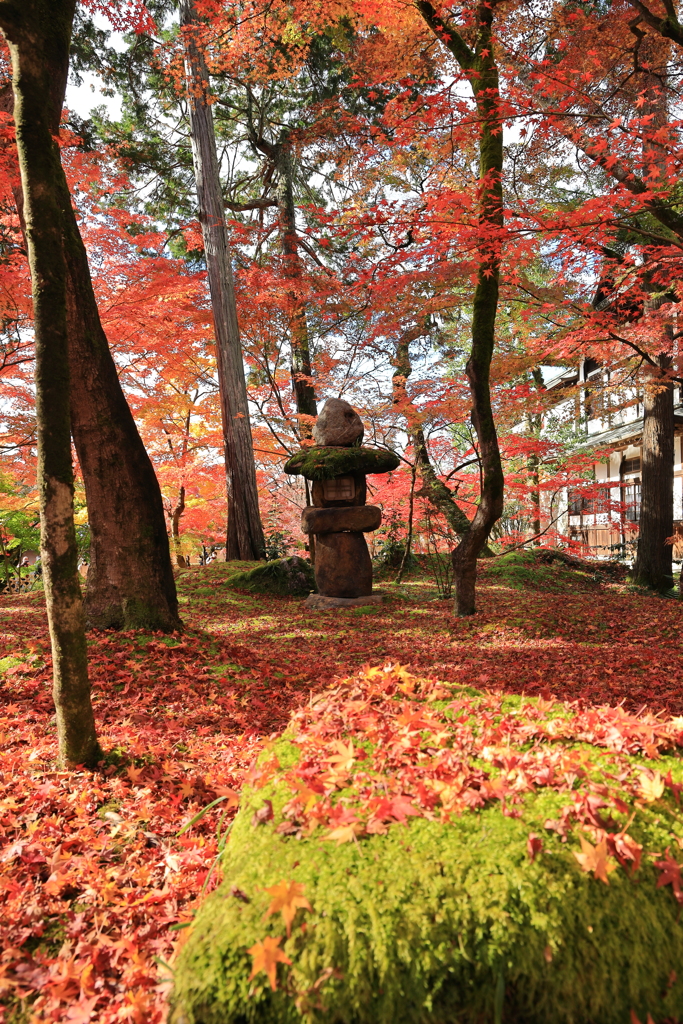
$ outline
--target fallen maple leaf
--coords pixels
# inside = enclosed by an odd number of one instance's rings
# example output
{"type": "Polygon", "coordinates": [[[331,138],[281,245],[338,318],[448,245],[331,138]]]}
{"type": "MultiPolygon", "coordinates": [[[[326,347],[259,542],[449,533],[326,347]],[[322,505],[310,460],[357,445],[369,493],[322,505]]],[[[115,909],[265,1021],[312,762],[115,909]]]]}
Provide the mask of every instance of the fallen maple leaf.
{"type": "Polygon", "coordinates": [[[595,847],[582,836],[579,836],[582,849],[581,853],[574,852],[574,855],[584,872],[593,872],[595,877],[602,880],[605,884],[609,884],[608,875],[619,866],[609,857],[606,837],[602,839],[595,847]]]}
{"type": "Polygon", "coordinates": [[[538,854],[543,848],[543,841],[536,833],[529,833],[527,841],[527,853],[531,862],[533,862],[538,854]]]}
{"type": "Polygon", "coordinates": [[[640,785],[639,794],[646,802],[650,803],[660,798],[664,792],[665,784],[664,780],[659,772],[655,771],[653,775],[644,772],[639,775],[639,781],[640,785]]]}
{"type": "Polygon", "coordinates": [[[678,903],[683,903],[683,888],[681,876],[681,865],[671,856],[667,847],[664,860],[655,862],[654,866],[659,869],[661,873],[657,883],[657,888],[671,883],[674,895],[678,903]]]}
{"type": "Polygon", "coordinates": [[[273,819],[273,811],[272,802],[269,800],[265,800],[262,806],[253,813],[251,823],[253,827],[263,824],[273,819]]]}
{"type": "Polygon", "coordinates": [[[323,841],[330,840],[336,840],[338,845],[355,840],[358,834],[363,831],[363,824],[357,821],[345,825],[339,826],[323,837],[323,841]]]}
{"type": "Polygon", "coordinates": [[[264,971],[267,975],[271,988],[274,992],[277,988],[276,971],[278,962],[291,965],[292,961],[279,947],[282,937],[274,937],[268,936],[261,942],[257,943],[246,951],[253,957],[252,971],[249,978],[250,982],[259,972],[264,971]]]}
{"type": "Polygon", "coordinates": [[[342,741],[335,741],[333,745],[338,753],[327,758],[328,763],[337,765],[337,771],[344,772],[349,772],[355,759],[355,753],[352,739],[346,746],[342,741]]]}
{"type": "Polygon", "coordinates": [[[274,913],[281,912],[288,936],[291,934],[291,926],[298,909],[312,910],[310,903],[303,895],[305,886],[292,880],[288,882],[284,880],[264,890],[273,898],[265,916],[267,917],[274,913]]]}

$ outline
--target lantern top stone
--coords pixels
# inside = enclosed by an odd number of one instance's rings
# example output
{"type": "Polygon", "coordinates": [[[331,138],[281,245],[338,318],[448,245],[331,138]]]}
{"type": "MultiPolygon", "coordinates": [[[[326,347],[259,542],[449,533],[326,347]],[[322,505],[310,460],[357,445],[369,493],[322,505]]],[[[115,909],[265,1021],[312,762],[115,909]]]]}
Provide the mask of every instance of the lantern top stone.
{"type": "Polygon", "coordinates": [[[347,402],[341,399],[332,398],[327,400],[313,428],[313,437],[319,446],[332,447],[346,447],[357,446],[361,444],[364,434],[363,424],[356,410],[347,402]]]}

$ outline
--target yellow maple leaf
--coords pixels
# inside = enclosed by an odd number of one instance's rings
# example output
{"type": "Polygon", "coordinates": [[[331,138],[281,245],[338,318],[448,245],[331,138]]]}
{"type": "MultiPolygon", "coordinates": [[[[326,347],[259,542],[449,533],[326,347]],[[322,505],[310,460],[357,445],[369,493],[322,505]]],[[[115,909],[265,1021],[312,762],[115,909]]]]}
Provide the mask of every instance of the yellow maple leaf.
{"type": "Polygon", "coordinates": [[[640,795],[645,801],[649,803],[653,802],[661,797],[664,791],[665,785],[660,773],[657,770],[651,778],[645,771],[639,775],[640,795]]]}
{"type": "Polygon", "coordinates": [[[267,917],[274,913],[281,912],[288,936],[291,934],[291,926],[298,909],[312,910],[310,903],[304,896],[305,886],[292,880],[288,882],[284,880],[264,890],[273,898],[265,915],[267,917]]]}
{"type": "Polygon", "coordinates": [[[338,754],[325,758],[331,765],[335,765],[338,772],[343,771],[348,773],[355,759],[355,753],[352,740],[346,745],[341,741],[335,741],[334,746],[338,754]]]}
{"type": "Polygon", "coordinates": [[[278,962],[291,965],[292,961],[279,947],[282,937],[275,937],[267,936],[263,941],[257,943],[247,950],[253,960],[252,971],[249,978],[250,982],[259,972],[264,971],[267,975],[271,988],[274,992],[277,987],[276,971],[278,962]]]}
{"type": "Polygon", "coordinates": [[[323,841],[330,840],[336,840],[338,845],[354,840],[359,832],[363,831],[363,826],[362,822],[354,822],[349,824],[340,826],[336,828],[327,835],[323,837],[323,841]]]}
{"type": "Polygon", "coordinates": [[[609,884],[608,874],[615,870],[619,866],[608,856],[607,842],[604,837],[595,847],[583,837],[579,836],[582,849],[581,853],[574,852],[574,855],[584,872],[593,872],[595,877],[602,880],[605,884],[609,884]]]}

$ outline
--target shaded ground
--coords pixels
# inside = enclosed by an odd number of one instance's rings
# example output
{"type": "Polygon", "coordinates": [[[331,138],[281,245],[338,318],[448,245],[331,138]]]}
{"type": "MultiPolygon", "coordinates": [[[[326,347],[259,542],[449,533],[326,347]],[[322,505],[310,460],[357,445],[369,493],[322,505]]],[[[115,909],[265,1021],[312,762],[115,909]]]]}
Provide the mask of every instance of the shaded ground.
{"type": "Polygon", "coordinates": [[[683,714],[683,652],[679,640],[683,608],[679,602],[632,592],[618,578],[586,566],[538,565],[513,559],[483,563],[477,617],[459,621],[425,574],[415,573],[399,585],[380,579],[377,586],[388,595],[385,606],[324,612],[310,612],[300,599],[239,594],[225,584],[232,567],[218,564],[182,571],[178,580],[187,632],[181,636],[103,633],[91,634],[91,672],[98,727],[110,758],[99,775],[55,770],[55,731],[51,708],[47,637],[41,594],[0,598],[0,889],[3,907],[0,964],[0,1021],[4,1024],[38,1021],[157,1022],[164,1018],[163,982],[179,924],[186,920],[215,858],[217,813],[233,806],[262,738],[282,729],[293,709],[336,678],[348,676],[365,664],[400,663],[423,675],[484,688],[549,697],[683,714]],[[198,811],[222,795],[223,803],[182,838],[176,832],[198,811]]]}

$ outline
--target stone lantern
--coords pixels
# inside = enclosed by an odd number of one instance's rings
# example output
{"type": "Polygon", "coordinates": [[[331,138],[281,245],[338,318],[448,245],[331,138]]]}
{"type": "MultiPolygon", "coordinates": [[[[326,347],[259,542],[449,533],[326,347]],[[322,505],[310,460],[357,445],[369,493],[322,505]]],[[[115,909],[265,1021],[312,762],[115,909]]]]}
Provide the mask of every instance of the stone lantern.
{"type": "Polygon", "coordinates": [[[315,573],[318,595],[311,594],[307,600],[309,606],[322,608],[379,603],[382,597],[372,594],[372,564],[364,534],[375,530],[381,525],[381,511],[379,507],[366,504],[366,475],[388,472],[398,467],[399,459],[392,451],[362,446],[363,426],[359,416],[350,404],[340,399],[328,399],[312,431],[316,446],[302,450],[290,458],[284,468],[287,473],[304,477],[312,482],[312,505],[302,512],[302,530],[315,536],[315,573]]]}

